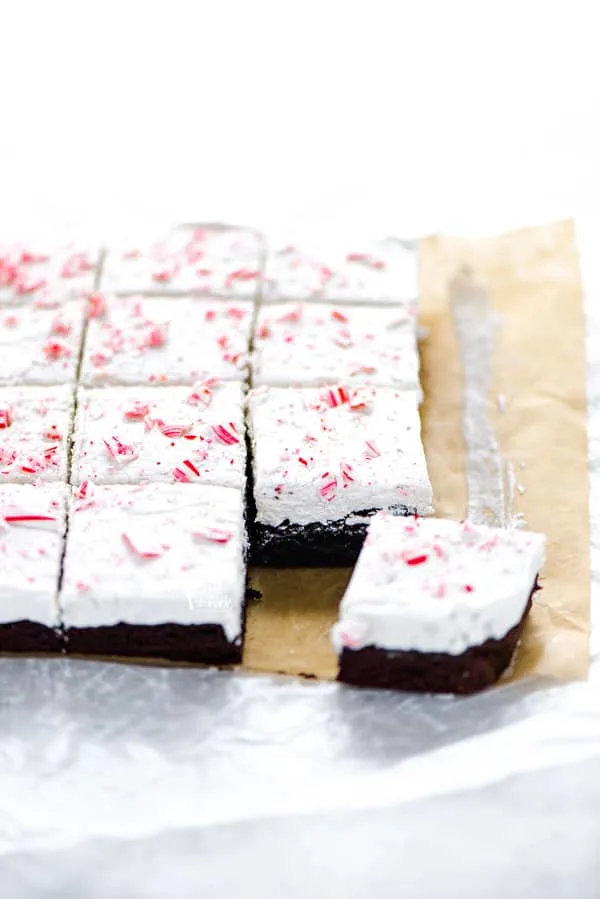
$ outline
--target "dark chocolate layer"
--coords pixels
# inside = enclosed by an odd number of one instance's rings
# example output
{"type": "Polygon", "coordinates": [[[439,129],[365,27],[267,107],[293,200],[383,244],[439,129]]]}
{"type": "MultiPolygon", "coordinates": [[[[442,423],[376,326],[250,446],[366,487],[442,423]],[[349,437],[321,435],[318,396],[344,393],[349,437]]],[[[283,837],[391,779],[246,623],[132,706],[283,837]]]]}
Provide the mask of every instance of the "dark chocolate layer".
{"type": "Polygon", "coordinates": [[[233,644],[228,641],[222,627],[214,624],[186,625],[171,623],[148,625],[119,623],[109,626],[70,628],[66,630],[67,650],[69,654],[75,654],[164,660],[219,665],[238,664],[241,660],[242,652],[241,643],[233,644]]]}
{"type": "Polygon", "coordinates": [[[59,629],[54,629],[39,623],[26,620],[0,624],[0,653],[59,653],[64,651],[64,638],[59,629]]]}
{"type": "Polygon", "coordinates": [[[413,651],[388,650],[370,645],[358,650],[342,649],[338,680],[358,686],[387,688],[413,692],[468,694],[480,691],[496,682],[508,667],[523,629],[527,615],[531,607],[533,594],[538,588],[536,582],[521,620],[501,639],[489,639],[478,646],[471,647],[459,655],[413,651]]]}
{"type": "MultiPolygon", "coordinates": [[[[354,564],[359,554],[367,532],[369,522],[348,524],[346,519],[324,523],[312,523],[305,525],[292,524],[287,520],[278,526],[265,525],[255,521],[251,528],[251,562],[255,565],[267,565],[277,567],[344,567],[354,564]]],[[[414,514],[416,510],[403,506],[399,506],[391,510],[395,514],[404,516],[414,514]]],[[[373,515],[378,510],[368,510],[354,512],[350,518],[373,515]]]]}

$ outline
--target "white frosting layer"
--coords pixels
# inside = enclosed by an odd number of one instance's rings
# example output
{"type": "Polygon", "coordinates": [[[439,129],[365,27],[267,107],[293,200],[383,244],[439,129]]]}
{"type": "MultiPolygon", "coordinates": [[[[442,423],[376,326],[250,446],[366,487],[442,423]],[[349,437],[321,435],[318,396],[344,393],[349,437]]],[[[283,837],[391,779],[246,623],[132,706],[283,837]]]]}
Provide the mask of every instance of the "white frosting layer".
{"type": "Polygon", "coordinates": [[[544,562],[545,536],[513,529],[498,529],[437,519],[404,519],[380,512],[372,520],[366,541],[340,607],[339,620],[332,630],[332,639],[337,652],[345,647],[356,649],[369,645],[391,650],[414,650],[427,653],[461,654],[470,647],[481,645],[489,638],[500,639],[520,621],[537,576],[544,562]]]}
{"type": "Polygon", "coordinates": [[[424,515],[431,511],[432,493],[422,446],[417,395],[413,392],[402,393],[388,388],[260,388],[251,391],[249,401],[251,435],[253,448],[254,488],[258,522],[276,526],[287,520],[295,525],[340,520],[355,512],[405,505],[424,515]]]}
{"type": "Polygon", "coordinates": [[[73,389],[65,385],[51,388],[26,386],[20,387],[0,387],[0,482],[66,481],[68,439],[73,411],[73,389]]]}
{"type": "Polygon", "coordinates": [[[231,643],[241,637],[241,618],[245,588],[243,499],[241,491],[228,488],[161,484],[143,487],[97,487],[82,500],[78,498],[76,489],[70,504],[70,520],[63,583],[59,601],[62,623],[69,627],[90,627],[122,623],[150,625],[175,622],[182,624],[221,624],[231,643]]]}
{"type": "Polygon", "coordinates": [[[241,381],[246,377],[248,364],[248,349],[252,317],[252,304],[244,302],[218,302],[202,299],[119,297],[105,300],[98,294],[96,312],[89,323],[82,369],[82,383],[91,386],[106,384],[189,384],[211,377],[241,381]]]}
{"type": "Polygon", "coordinates": [[[419,391],[419,363],[414,312],[411,308],[359,307],[304,303],[282,303],[260,308],[255,330],[253,362],[253,381],[254,385],[289,386],[317,386],[329,384],[373,384],[419,391]]]}
{"type": "Polygon", "coordinates": [[[48,293],[66,298],[79,296],[93,289],[99,264],[100,252],[98,248],[68,244],[56,246],[25,244],[0,245],[0,304],[15,304],[27,303],[48,293]]]}
{"type": "Polygon", "coordinates": [[[108,251],[104,263],[101,284],[103,289],[122,294],[133,293],[158,294],[188,294],[192,292],[209,296],[254,299],[257,292],[263,253],[262,241],[258,233],[250,229],[212,226],[182,226],[171,231],[148,246],[115,247],[108,251]]]}
{"type": "Polygon", "coordinates": [[[35,302],[30,305],[0,309],[0,384],[19,384],[42,385],[68,383],[74,383],[78,364],[84,313],[82,300],[56,301],[46,298],[46,305],[35,302]]]}
{"type": "Polygon", "coordinates": [[[0,551],[1,567],[0,588],[0,622],[5,623],[27,620],[53,627],[58,625],[58,609],[56,600],[65,527],[65,511],[66,489],[61,485],[24,485],[0,484],[0,551]]]}
{"type": "Polygon", "coordinates": [[[143,481],[212,484],[239,488],[245,483],[245,452],[242,384],[221,382],[211,387],[110,387],[95,389],[79,389],[72,463],[72,482],[76,484],[89,480],[101,483],[137,484],[143,481]]]}
{"type": "Polygon", "coordinates": [[[390,237],[367,247],[334,248],[315,255],[307,253],[301,247],[289,246],[273,250],[267,257],[264,281],[261,291],[263,301],[302,300],[355,303],[379,303],[383,304],[414,303],[418,296],[418,256],[415,248],[390,237]]]}

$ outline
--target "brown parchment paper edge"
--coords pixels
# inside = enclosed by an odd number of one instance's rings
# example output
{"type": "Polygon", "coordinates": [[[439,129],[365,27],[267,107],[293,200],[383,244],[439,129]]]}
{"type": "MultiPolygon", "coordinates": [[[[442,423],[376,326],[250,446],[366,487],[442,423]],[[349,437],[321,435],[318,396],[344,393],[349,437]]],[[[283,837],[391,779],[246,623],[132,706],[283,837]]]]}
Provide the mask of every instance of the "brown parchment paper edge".
{"type": "MultiPolygon", "coordinates": [[[[461,425],[462,403],[462,372],[448,303],[447,282],[461,265],[469,264],[488,291],[501,323],[493,363],[494,381],[490,398],[490,416],[505,458],[513,464],[520,492],[516,492],[514,513],[522,513],[528,527],[548,534],[547,560],[542,579],[543,589],[537,596],[509,677],[548,676],[563,680],[586,677],[589,662],[590,580],[585,341],[583,305],[574,223],[568,220],[488,238],[431,237],[421,241],[421,287],[420,320],[427,333],[421,345],[422,377],[425,399],[422,409],[423,437],[434,491],[437,515],[460,519],[466,515],[465,452],[461,425]]],[[[251,585],[262,593],[261,601],[250,600],[243,667],[246,671],[308,676],[326,680],[335,678],[338,665],[327,636],[350,573],[350,569],[252,569],[251,585]]]]}

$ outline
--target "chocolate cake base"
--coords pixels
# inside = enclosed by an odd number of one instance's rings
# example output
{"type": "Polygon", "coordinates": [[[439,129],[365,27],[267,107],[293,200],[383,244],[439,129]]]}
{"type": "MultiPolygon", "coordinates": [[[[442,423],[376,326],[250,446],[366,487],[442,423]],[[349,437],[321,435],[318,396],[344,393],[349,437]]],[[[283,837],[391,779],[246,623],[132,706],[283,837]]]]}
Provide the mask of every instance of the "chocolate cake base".
{"type": "Polygon", "coordinates": [[[0,624],[0,653],[60,653],[64,651],[64,638],[61,631],[33,621],[23,620],[19,621],[0,624]]]}
{"type": "MultiPolygon", "coordinates": [[[[315,522],[305,525],[291,524],[288,519],[278,526],[265,525],[255,521],[251,528],[251,564],[279,567],[346,567],[356,562],[367,532],[369,521],[367,517],[365,522],[348,524],[346,519],[324,523],[315,522]]],[[[388,511],[404,516],[416,514],[416,510],[402,505],[388,511]]],[[[352,512],[350,519],[360,516],[372,516],[377,510],[372,510],[352,512]]]]}
{"type": "Polygon", "coordinates": [[[74,654],[146,659],[160,659],[178,662],[200,663],[210,665],[227,665],[240,663],[242,655],[242,641],[233,644],[228,641],[222,626],[213,624],[185,625],[173,623],[146,625],[120,623],[110,626],[72,628],[66,629],[66,645],[68,654],[74,654]]]}
{"type": "Polygon", "coordinates": [[[426,653],[415,651],[392,651],[370,645],[359,650],[343,649],[340,656],[339,681],[357,686],[387,688],[413,692],[468,694],[475,693],[495,683],[509,665],[531,606],[533,593],[538,589],[537,581],[521,620],[501,639],[489,639],[479,646],[475,646],[458,655],[443,653],[426,653]]]}

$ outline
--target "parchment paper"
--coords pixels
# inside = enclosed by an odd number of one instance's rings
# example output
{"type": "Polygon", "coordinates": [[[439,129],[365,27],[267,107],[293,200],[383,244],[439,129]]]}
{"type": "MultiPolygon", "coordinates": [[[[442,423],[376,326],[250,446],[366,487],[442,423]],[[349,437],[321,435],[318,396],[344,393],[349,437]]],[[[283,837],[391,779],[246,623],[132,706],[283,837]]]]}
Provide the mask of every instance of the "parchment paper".
{"type": "MultiPolygon", "coordinates": [[[[462,376],[457,344],[448,304],[448,282],[462,265],[469,264],[487,291],[499,318],[489,415],[504,456],[513,463],[518,484],[513,512],[523,514],[527,527],[547,533],[548,545],[542,592],[538,594],[510,675],[514,679],[534,674],[566,679],[585,677],[588,665],[590,564],[586,420],[586,384],[583,306],[574,225],[570,221],[483,239],[431,237],[421,244],[421,297],[420,320],[426,331],[420,350],[425,400],[422,409],[423,437],[434,491],[436,515],[462,519],[466,512],[465,451],[461,425],[462,376]]],[[[350,574],[350,569],[252,569],[251,584],[263,597],[250,603],[244,661],[246,670],[333,679],[338,666],[327,635],[350,574]]]]}

